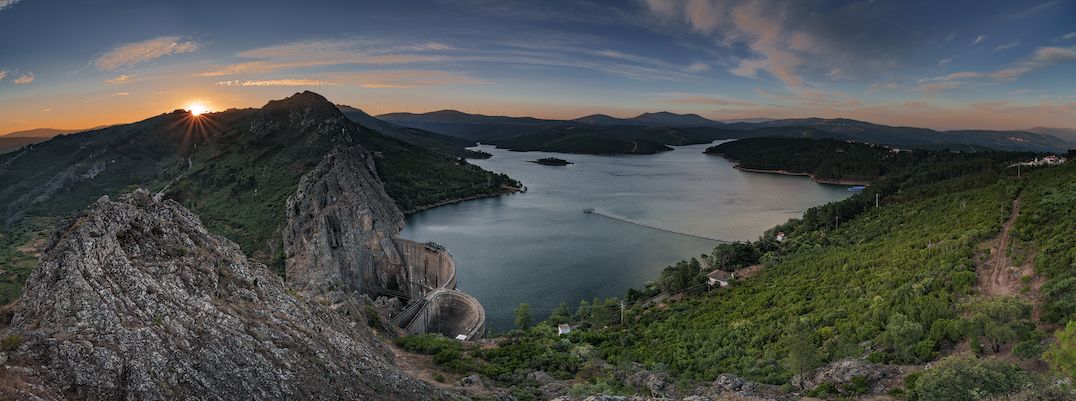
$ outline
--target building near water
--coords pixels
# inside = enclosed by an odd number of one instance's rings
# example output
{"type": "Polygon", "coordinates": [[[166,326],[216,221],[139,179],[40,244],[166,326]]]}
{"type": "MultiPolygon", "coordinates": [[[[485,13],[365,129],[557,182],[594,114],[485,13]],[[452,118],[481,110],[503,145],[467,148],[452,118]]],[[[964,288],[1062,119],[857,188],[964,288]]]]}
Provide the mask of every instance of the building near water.
{"type": "Polygon", "coordinates": [[[711,286],[718,285],[721,287],[726,287],[730,285],[735,276],[735,272],[729,272],[718,269],[720,270],[715,270],[708,274],[708,284],[711,286]]]}

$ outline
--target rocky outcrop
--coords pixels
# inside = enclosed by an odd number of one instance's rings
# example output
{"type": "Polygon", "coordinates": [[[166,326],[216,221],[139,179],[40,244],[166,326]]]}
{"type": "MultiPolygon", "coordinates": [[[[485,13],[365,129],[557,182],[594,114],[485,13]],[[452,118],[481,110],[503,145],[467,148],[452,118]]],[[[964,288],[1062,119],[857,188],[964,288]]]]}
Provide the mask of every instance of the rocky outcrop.
{"type": "Polygon", "coordinates": [[[287,223],[283,231],[286,275],[289,285],[306,293],[363,292],[372,296],[391,295],[398,291],[406,293],[408,278],[392,240],[403,227],[403,214],[385,192],[374,170],[372,156],[360,147],[337,147],[328,153],[315,168],[301,178],[297,192],[287,200],[287,223]]]}
{"type": "Polygon", "coordinates": [[[830,383],[839,388],[843,388],[858,380],[868,385],[868,391],[873,394],[883,394],[888,393],[890,389],[902,387],[903,373],[900,367],[892,365],[873,364],[860,359],[849,358],[836,361],[819,368],[807,375],[793,377],[792,384],[806,390],[811,390],[825,383],[830,383]]]}
{"type": "Polygon", "coordinates": [[[155,201],[147,192],[139,191],[114,201],[104,196],[84,212],[59,224],[37,267],[29,278],[22,298],[0,319],[0,389],[0,398],[157,400],[161,399],[379,399],[410,400],[449,399],[450,395],[402,375],[392,364],[391,356],[367,329],[362,308],[353,300],[327,305],[309,302],[285,287],[281,279],[260,264],[248,260],[234,243],[207,232],[196,216],[172,201],[155,201]]]}

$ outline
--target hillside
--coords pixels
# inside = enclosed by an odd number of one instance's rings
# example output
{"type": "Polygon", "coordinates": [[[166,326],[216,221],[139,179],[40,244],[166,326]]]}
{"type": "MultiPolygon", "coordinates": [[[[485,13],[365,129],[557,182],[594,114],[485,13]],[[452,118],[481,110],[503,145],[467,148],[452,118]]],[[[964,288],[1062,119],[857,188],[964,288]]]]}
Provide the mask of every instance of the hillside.
{"type": "Polygon", "coordinates": [[[907,149],[954,150],[968,151],[997,150],[1047,152],[1063,152],[1073,144],[1052,135],[1022,131],[939,131],[923,128],[889,126],[848,119],[833,119],[811,118],[774,120],[760,119],[729,123],[713,121],[694,114],[678,114],[666,112],[646,113],[630,118],[617,118],[604,115],[592,115],[573,120],[547,120],[525,117],[486,116],[453,111],[440,111],[425,114],[397,113],[383,115],[378,118],[400,126],[413,127],[515,150],[535,150],[577,153],[618,153],[623,147],[622,137],[631,136],[633,140],[646,140],[668,145],[683,143],[667,137],[645,135],[639,128],[664,129],[656,132],[677,132],[676,137],[692,137],[692,143],[706,143],[714,140],[769,136],[843,139],[907,149]],[[572,140],[572,145],[563,144],[565,126],[588,134],[585,140],[572,140]],[[513,142],[512,137],[526,137],[513,142]]]}
{"type": "Polygon", "coordinates": [[[409,212],[457,199],[503,193],[520,184],[501,174],[496,174],[378,133],[346,119],[336,107],[316,93],[304,92],[283,100],[270,102],[261,109],[232,110],[195,117],[181,110],[131,124],[58,137],[25,150],[0,156],[0,204],[5,205],[0,264],[3,268],[0,300],[12,300],[35,264],[46,234],[55,221],[88,205],[103,194],[119,194],[137,186],[157,191],[196,212],[210,231],[238,243],[246,254],[282,272],[283,254],[278,230],[284,225],[285,199],[295,192],[299,178],[317,164],[325,153],[338,144],[357,144],[374,153],[376,169],[388,193],[402,211],[409,212]]]}
{"type": "Polygon", "coordinates": [[[467,150],[466,148],[477,145],[476,142],[456,137],[439,134],[421,129],[398,126],[381,120],[366,113],[359,109],[344,105],[337,105],[341,112],[351,121],[376,131],[386,136],[451,156],[465,158],[487,158],[489,154],[467,150]]]}
{"type": "MultiPolygon", "coordinates": [[[[581,303],[577,309],[562,305],[544,323],[504,336],[495,348],[466,350],[440,365],[449,371],[473,372],[544,395],[552,385],[571,386],[584,394],[653,394],[672,398],[729,392],[766,399],[808,395],[841,400],[871,394],[915,400],[968,400],[1021,393],[1024,399],[1067,399],[1073,395],[1054,383],[1074,362],[1050,339],[1076,316],[1072,261],[1076,203],[1076,165],[1036,169],[1019,177],[1007,166],[1022,154],[922,152],[911,165],[897,165],[865,191],[846,200],[810,209],[804,216],[767,231],[757,242],[720,245],[709,255],[671,265],[648,287],[627,292],[623,313],[617,299],[581,303]],[[1005,222],[1015,218],[1018,243],[1010,252],[1034,263],[1028,270],[1007,272],[1018,291],[1006,296],[993,295],[977,284],[992,266],[989,245],[1002,233],[1005,222]],[[742,272],[729,288],[707,287],[706,275],[712,268],[742,272]],[[569,323],[575,328],[569,336],[557,336],[555,324],[569,323]],[[527,380],[542,371],[550,378],[536,386],[527,380]],[[875,208],[875,193],[882,202],[875,208]],[[1012,207],[1018,198],[1022,209],[1012,207]]],[[[401,345],[416,350],[440,349],[436,339],[416,337],[400,340],[401,345]]],[[[827,151],[840,143],[811,141],[827,151]]]]}

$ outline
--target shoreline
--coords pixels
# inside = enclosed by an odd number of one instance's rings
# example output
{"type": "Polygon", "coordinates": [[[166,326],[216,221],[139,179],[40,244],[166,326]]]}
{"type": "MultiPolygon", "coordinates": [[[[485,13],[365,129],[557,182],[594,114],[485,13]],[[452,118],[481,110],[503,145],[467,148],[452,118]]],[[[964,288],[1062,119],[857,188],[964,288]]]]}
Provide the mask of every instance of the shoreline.
{"type": "Polygon", "coordinates": [[[493,193],[473,195],[460,198],[449,199],[432,204],[421,206],[411,210],[403,212],[406,217],[420,212],[438,207],[462,202],[472,200],[495,197],[523,192],[523,188],[507,187],[503,187],[500,191],[493,193]]]}
{"type": "Polygon", "coordinates": [[[866,180],[844,179],[818,178],[813,174],[804,172],[795,172],[784,170],[778,170],[760,169],[743,167],[738,163],[732,167],[735,169],[741,171],[756,173],[773,174],[793,176],[804,176],[808,177],[815,183],[826,185],[852,186],[861,185],[870,185],[871,181],[866,180]]]}

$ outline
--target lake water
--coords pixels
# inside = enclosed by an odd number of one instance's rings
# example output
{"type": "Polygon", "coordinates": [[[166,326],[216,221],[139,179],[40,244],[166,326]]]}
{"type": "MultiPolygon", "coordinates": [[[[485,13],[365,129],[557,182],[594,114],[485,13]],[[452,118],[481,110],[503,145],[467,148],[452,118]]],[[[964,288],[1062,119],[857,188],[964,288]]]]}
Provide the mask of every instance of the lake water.
{"type": "Polygon", "coordinates": [[[622,297],[627,290],[655,279],[663,268],[678,261],[710,252],[716,242],[665,232],[582,212],[585,208],[666,229],[728,240],[754,240],[764,231],[799,215],[810,207],[845,198],[851,194],[843,187],[816,184],[804,177],[739,172],[724,158],[703,154],[707,145],[685,146],[654,155],[603,156],[507,151],[484,145],[474,148],[493,154],[491,159],[470,161],[490,171],[503,172],[523,182],[528,192],[468,201],[427,210],[408,217],[402,238],[437,242],[447,247],[458,265],[458,287],[480,300],[487,312],[487,324],[497,332],[514,327],[513,309],[520,303],[529,303],[536,320],[542,320],[561,302],[567,302],[573,312],[581,299],[622,297]],[[527,161],[549,156],[562,158],[575,163],[564,167],[538,165],[527,161]]]}

